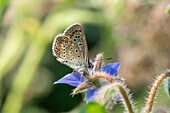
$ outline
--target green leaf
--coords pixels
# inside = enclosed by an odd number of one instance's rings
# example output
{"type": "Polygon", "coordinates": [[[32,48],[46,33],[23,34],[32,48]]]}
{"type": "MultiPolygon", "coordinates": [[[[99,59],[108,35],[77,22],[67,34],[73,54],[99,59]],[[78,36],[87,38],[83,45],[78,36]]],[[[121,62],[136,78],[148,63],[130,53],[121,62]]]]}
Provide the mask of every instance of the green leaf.
{"type": "Polygon", "coordinates": [[[94,102],[92,102],[88,104],[87,109],[88,113],[106,113],[106,112],[103,107],[99,104],[94,102]]]}

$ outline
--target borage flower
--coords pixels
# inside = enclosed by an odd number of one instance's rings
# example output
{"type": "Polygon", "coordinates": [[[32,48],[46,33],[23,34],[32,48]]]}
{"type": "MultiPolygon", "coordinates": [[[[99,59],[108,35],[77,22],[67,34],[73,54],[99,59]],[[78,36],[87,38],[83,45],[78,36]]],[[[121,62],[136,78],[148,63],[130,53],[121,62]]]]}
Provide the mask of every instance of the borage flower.
{"type": "MultiPolygon", "coordinates": [[[[53,83],[55,84],[62,83],[77,87],[79,91],[82,87],[82,89],[86,89],[86,103],[88,103],[94,101],[95,98],[98,94],[98,88],[91,87],[94,85],[89,83],[92,82],[88,80],[85,77],[81,76],[81,74],[77,72],[73,73],[70,73],[66,75],[57,81],[53,83]]],[[[104,78],[111,82],[113,82],[113,76],[117,76],[118,71],[120,67],[120,63],[112,63],[105,65],[101,67],[100,71],[93,75],[90,75],[90,77],[92,81],[97,79],[102,78],[104,78]]],[[[77,92],[74,90],[73,94],[74,94],[77,92]]],[[[89,74],[91,71],[92,70],[89,70],[89,74]]]]}

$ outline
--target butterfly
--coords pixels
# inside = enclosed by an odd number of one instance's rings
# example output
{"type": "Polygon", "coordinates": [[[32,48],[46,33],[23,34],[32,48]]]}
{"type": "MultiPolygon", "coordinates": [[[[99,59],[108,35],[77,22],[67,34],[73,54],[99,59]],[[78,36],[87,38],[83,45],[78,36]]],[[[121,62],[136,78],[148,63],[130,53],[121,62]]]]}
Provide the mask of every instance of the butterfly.
{"type": "Polygon", "coordinates": [[[87,43],[86,40],[85,35],[83,29],[80,24],[76,23],[67,28],[64,32],[65,33],[61,33],[56,36],[53,42],[52,48],[52,52],[54,56],[55,56],[57,61],[66,65],[79,72],[83,71],[87,71],[88,69],[88,68],[92,67],[92,65],[89,60],[88,51],[87,43]]]}

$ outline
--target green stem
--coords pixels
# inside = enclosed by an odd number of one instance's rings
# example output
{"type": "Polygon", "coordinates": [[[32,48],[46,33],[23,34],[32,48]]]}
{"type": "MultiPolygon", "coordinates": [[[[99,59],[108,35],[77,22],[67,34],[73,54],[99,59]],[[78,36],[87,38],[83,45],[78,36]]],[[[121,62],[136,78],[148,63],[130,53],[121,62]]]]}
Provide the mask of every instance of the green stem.
{"type": "Polygon", "coordinates": [[[119,90],[121,94],[124,101],[125,107],[128,111],[128,113],[134,113],[132,106],[132,105],[129,98],[128,99],[128,95],[122,85],[118,83],[114,83],[113,86],[113,87],[117,87],[119,90]]]}

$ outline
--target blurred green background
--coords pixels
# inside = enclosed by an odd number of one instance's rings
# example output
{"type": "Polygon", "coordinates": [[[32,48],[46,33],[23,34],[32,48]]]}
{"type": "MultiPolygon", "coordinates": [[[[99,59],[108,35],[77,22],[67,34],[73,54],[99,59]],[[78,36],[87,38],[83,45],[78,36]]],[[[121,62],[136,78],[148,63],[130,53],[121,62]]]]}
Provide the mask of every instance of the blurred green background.
{"type": "MultiPolygon", "coordinates": [[[[63,32],[66,28],[75,23],[80,23],[84,29],[89,49],[90,59],[94,60],[96,54],[103,51],[106,58],[112,58],[112,60],[104,61],[106,63],[117,62],[121,62],[121,68],[119,72],[126,80],[126,82],[132,93],[134,93],[133,97],[135,101],[138,101],[137,106],[138,109],[144,106],[144,100],[148,94],[149,88],[153,82],[154,76],[166,68],[170,67],[170,15],[166,13],[169,2],[169,0],[0,0],[0,112],[7,113],[55,113],[59,112],[86,113],[86,104],[82,100],[82,95],[77,95],[73,97],[70,94],[74,88],[68,85],[63,84],[53,85],[54,82],[67,74],[72,72],[72,69],[56,61],[54,56],[52,54],[51,49],[53,40],[56,35],[63,32]]],[[[166,108],[170,105],[170,100],[166,95],[164,90],[161,87],[155,106],[162,106],[166,108]]],[[[122,112],[122,107],[119,103],[115,108],[115,112],[122,112]]]]}

